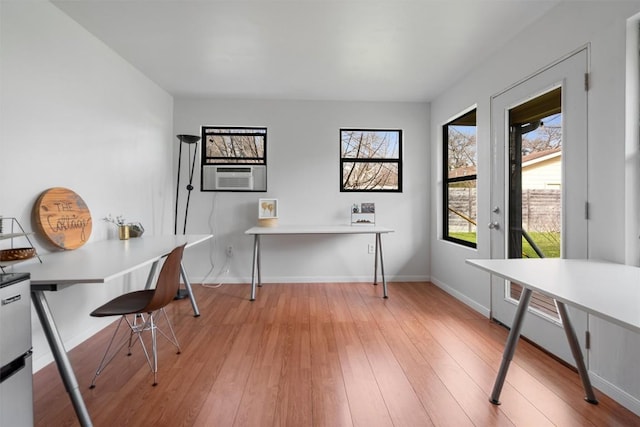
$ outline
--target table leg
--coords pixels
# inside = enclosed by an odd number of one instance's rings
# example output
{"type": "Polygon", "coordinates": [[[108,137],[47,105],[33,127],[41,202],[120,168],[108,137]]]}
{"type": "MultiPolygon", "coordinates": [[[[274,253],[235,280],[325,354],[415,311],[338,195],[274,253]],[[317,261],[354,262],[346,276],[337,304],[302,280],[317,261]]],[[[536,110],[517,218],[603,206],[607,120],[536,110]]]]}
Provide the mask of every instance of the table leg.
{"type": "Polygon", "coordinates": [[[531,289],[525,288],[523,289],[510,332],[507,339],[500,368],[494,384],[494,387],[489,401],[494,404],[499,405],[499,397],[506,378],[507,372],[515,351],[525,315],[527,311],[532,293],[531,289]]]}
{"type": "Polygon", "coordinates": [[[378,239],[379,235],[377,232],[375,235],[375,243],[374,264],[374,279],[373,284],[376,285],[378,284],[377,281],[378,264],[379,248],[379,243],[378,239]]]}
{"type": "Polygon", "coordinates": [[[184,283],[186,289],[191,302],[192,308],[194,313],[194,317],[199,317],[200,315],[195,298],[193,293],[191,284],[186,273],[183,263],[181,261],[180,266],[180,270],[184,283]]]}
{"type": "Polygon", "coordinates": [[[258,259],[259,235],[255,234],[254,237],[254,243],[253,252],[252,265],[251,288],[250,301],[254,301],[256,298],[256,269],[258,269],[258,273],[259,275],[258,259]]]}
{"type": "Polygon", "coordinates": [[[258,287],[262,287],[261,272],[261,241],[260,236],[258,236],[257,247],[257,269],[258,287]]]}
{"type": "Polygon", "coordinates": [[[146,283],[145,288],[145,290],[151,289],[153,285],[154,281],[155,273],[156,272],[159,261],[160,260],[156,260],[152,265],[149,272],[146,283]]]}
{"type": "Polygon", "coordinates": [[[32,291],[31,294],[33,303],[48,341],[61,377],[66,389],[69,394],[77,416],[82,426],[93,426],[92,422],[79,389],[79,385],[58,331],[49,306],[43,291],[32,291]]]}
{"type": "Polygon", "coordinates": [[[380,233],[376,233],[376,252],[379,252],[381,272],[383,283],[383,298],[388,298],[388,292],[386,278],[384,270],[383,253],[381,235],[380,233]]]}
{"type": "Polygon", "coordinates": [[[593,390],[586,367],[581,349],[575,333],[575,331],[570,321],[566,307],[564,303],[556,301],[558,312],[562,321],[563,327],[579,373],[583,386],[586,395],[585,400],[590,403],[597,404],[598,402],[593,390]]]}

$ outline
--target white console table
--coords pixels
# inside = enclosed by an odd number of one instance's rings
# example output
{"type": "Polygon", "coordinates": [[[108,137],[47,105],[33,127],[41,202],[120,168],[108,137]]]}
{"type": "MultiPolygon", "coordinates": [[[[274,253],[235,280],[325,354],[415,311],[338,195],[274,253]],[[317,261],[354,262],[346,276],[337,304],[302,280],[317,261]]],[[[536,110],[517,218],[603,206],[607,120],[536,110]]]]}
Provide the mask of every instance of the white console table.
{"type": "MultiPolygon", "coordinates": [[[[212,235],[180,235],[146,236],[125,240],[107,240],[92,242],[72,251],[63,251],[42,255],[42,263],[24,263],[12,266],[12,272],[29,272],[31,276],[31,294],[33,303],[52,351],[56,363],[66,389],[70,396],[81,426],[91,426],[92,422],[83,399],[72,367],[45,295],[46,291],[55,291],[74,284],[104,283],[146,266],[150,266],[146,287],[152,286],[156,269],[160,260],[176,247],[185,244],[187,248],[203,242],[213,237],[212,235]]],[[[184,268],[181,263],[181,274],[191,301],[195,317],[200,315],[184,268]]]]}
{"type": "Polygon", "coordinates": [[[597,403],[589,378],[581,350],[564,304],[572,306],[636,332],[640,332],[640,268],[626,265],[592,260],[546,258],[544,259],[496,259],[490,260],[468,259],[467,263],[507,280],[515,282],[524,287],[505,347],[501,364],[494,386],[490,401],[495,404],[499,404],[499,397],[520,333],[521,328],[533,290],[555,299],[565,332],[580,375],[588,402],[597,403]]]}
{"type": "Polygon", "coordinates": [[[256,274],[257,276],[257,286],[262,286],[260,260],[260,237],[267,235],[335,235],[358,234],[375,234],[374,285],[377,285],[378,260],[379,260],[381,273],[383,284],[383,297],[388,298],[387,284],[384,272],[384,267],[381,235],[393,232],[393,229],[375,226],[363,225],[318,225],[314,226],[300,225],[280,225],[273,227],[264,227],[256,226],[245,231],[245,234],[254,236],[251,291],[250,300],[254,301],[256,297],[256,274]]]}

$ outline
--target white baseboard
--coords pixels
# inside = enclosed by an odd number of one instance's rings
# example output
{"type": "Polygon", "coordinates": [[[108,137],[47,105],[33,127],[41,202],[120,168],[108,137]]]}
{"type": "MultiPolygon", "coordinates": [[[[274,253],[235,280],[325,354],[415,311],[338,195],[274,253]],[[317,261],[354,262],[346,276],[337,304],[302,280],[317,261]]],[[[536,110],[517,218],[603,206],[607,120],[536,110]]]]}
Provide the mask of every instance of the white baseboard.
{"type": "MultiPolygon", "coordinates": [[[[278,276],[262,277],[262,282],[266,284],[271,283],[331,283],[370,282],[374,278],[370,275],[365,276],[278,276]]],[[[387,282],[413,282],[430,281],[428,276],[404,276],[395,276],[391,277],[387,276],[387,282]]],[[[223,283],[228,284],[244,284],[251,283],[251,277],[225,277],[223,283]]],[[[191,283],[202,283],[202,278],[190,278],[191,283]]],[[[210,285],[220,283],[207,280],[206,284],[210,285]]],[[[378,283],[382,285],[382,279],[378,275],[378,283]]]]}
{"type": "Polygon", "coordinates": [[[594,387],[618,403],[637,415],[640,416],[640,400],[624,391],[613,384],[594,373],[590,371],[589,376],[594,387]]]}
{"type": "Polygon", "coordinates": [[[489,319],[490,313],[490,308],[485,307],[448,285],[435,278],[431,277],[430,281],[444,291],[471,308],[489,319]]]}

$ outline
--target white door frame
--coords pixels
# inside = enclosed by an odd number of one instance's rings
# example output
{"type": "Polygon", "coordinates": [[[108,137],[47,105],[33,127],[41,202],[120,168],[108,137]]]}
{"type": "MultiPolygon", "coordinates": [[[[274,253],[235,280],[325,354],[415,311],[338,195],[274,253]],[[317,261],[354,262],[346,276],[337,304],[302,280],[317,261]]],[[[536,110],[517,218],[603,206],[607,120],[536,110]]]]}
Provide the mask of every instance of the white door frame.
{"type": "MultiPolygon", "coordinates": [[[[573,52],[491,97],[491,165],[490,258],[506,258],[506,245],[508,234],[508,180],[507,155],[508,149],[508,110],[559,86],[562,88],[563,135],[561,257],[566,258],[587,258],[588,231],[586,214],[587,188],[587,93],[585,86],[585,76],[588,72],[589,50],[588,45],[573,52]]],[[[560,324],[530,311],[522,329],[522,335],[530,339],[568,363],[574,365],[573,357],[560,324]]],[[[491,277],[491,318],[510,326],[517,306],[504,298],[505,281],[495,277],[491,277]]],[[[580,310],[569,308],[569,313],[581,346],[585,348],[585,335],[588,328],[588,316],[580,310]]]]}

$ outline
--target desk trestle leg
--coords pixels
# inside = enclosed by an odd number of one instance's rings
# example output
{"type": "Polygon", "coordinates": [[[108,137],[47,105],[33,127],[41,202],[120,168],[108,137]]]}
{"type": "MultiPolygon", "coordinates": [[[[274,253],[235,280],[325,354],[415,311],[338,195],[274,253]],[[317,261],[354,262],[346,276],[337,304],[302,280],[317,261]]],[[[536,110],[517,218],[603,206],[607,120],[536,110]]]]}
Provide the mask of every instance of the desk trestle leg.
{"type": "Polygon", "coordinates": [[[374,276],[373,285],[377,285],[378,260],[379,254],[379,239],[378,241],[379,234],[375,234],[375,243],[374,264],[374,276]]]}
{"type": "MultiPolygon", "coordinates": [[[[381,271],[381,274],[383,282],[383,298],[388,298],[388,292],[386,278],[384,270],[383,254],[382,245],[381,234],[376,232],[376,251],[379,255],[381,271]]],[[[375,258],[377,259],[378,254],[375,258]]],[[[377,271],[377,265],[376,268],[377,271]]]]}
{"type": "MultiPolygon", "coordinates": [[[[257,233],[254,237],[253,257],[252,268],[252,277],[251,288],[250,301],[254,301],[256,298],[256,274],[260,275],[259,262],[259,236],[257,233]]],[[[262,280],[258,279],[259,283],[262,280]]]]}
{"type": "Polygon", "coordinates": [[[510,332],[507,339],[500,368],[494,384],[494,387],[490,398],[490,402],[497,405],[500,405],[499,397],[506,378],[507,372],[515,351],[525,315],[527,311],[532,293],[531,289],[524,288],[522,293],[520,299],[510,332]]]}
{"type": "Polygon", "coordinates": [[[585,400],[590,403],[597,404],[598,402],[593,390],[588,374],[581,349],[575,333],[575,331],[570,321],[566,307],[564,303],[556,301],[558,312],[562,321],[563,327],[582,382],[585,393],[585,400]]]}
{"type": "Polygon", "coordinates": [[[156,260],[152,265],[148,274],[147,280],[145,286],[145,290],[151,289],[154,283],[154,281],[155,275],[159,261],[160,260],[156,260]]]}
{"type": "Polygon", "coordinates": [[[261,241],[260,236],[257,236],[257,252],[256,256],[257,280],[257,285],[258,287],[262,287],[261,271],[261,241]]]}
{"type": "Polygon", "coordinates": [[[192,287],[183,264],[181,261],[180,265],[180,269],[181,275],[191,303],[194,314],[194,317],[199,317],[200,313],[192,289],[192,287]]]}
{"type": "Polygon", "coordinates": [[[58,332],[49,306],[43,291],[32,291],[31,294],[34,306],[55,359],[61,378],[70,397],[79,421],[83,427],[91,426],[93,425],[81,393],[79,389],[79,386],[61,338],[58,332]]]}

